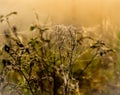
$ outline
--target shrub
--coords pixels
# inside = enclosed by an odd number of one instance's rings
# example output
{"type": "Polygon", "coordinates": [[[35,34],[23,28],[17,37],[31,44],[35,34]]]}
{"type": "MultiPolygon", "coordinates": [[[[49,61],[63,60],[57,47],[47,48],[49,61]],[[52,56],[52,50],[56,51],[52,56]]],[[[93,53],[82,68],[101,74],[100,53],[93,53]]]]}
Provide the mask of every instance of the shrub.
{"type": "Polygon", "coordinates": [[[113,60],[110,60],[111,56],[114,54],[112,49],[106,46],[105,42],[100,40],[96,40],[88,35],[84,35],[84,34],[85,33],[73,26],[55,25],[49,27],[45,26],[41,26],[38,24],[31,26],[30,29],[35,32],[38,32],[38,35],[30,40],[29,40],[27,44],[22,43],[22,42],[18,37],[16,27],[11,26],[8,17],[9,16],[13,14],[17,14],[14,12],[6,16],[1,16],[1,20],[2,22],[5,18],[9,26],[10,30],[11,31],[5,32],[4,32],[7,40],[7,44],[4,45],[3,50],[1,53],[3,59],[1,61],[3,67],[0,73],[1,89],[1,91],[2,95],[58,95],[91,95],[94,93],[96,93],[100,95],[101,92],[105,93],[104,87],[109,80],[109,78],[112,78],[112,71],[110,72],[109,68],[113,67],[113,60]],[[108,72],[106,71],[104,70],[108,70],[108,72]]]}

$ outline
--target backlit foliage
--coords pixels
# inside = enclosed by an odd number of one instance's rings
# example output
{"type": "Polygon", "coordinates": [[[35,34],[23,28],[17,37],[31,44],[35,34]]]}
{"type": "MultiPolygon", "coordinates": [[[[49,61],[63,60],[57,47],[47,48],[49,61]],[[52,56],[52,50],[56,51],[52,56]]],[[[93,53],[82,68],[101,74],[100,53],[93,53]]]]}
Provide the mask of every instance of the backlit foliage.
{"type": "Polygon", "coordinates": [[[71,25],[70,26],[60,25],[42,26],[38,24],[32,25],[30,28],[31,32],[38,32],[38,34],[30,40],[27,41],[27,44],[25,44],[20,40],[18,36],[16,27],[11,25],[9,21],[8,16],[15,14],[17,13],[13,12],[5,16],[0,17],[1,22],[5,21],[9,25],[10,31],[4,32],[6,40],[6,43],[3,48],[1,52],[1,62],[0,79],[0,91],[1,95],[112,95],[107,88],[109,85],[113,86],[109,82],[115,82],[115,76],[114,75],[117,62],[113,60],[117,58],[115,53],[116,51],[102,40],[95,39],[94,36],[86,35],[83,30],[78,28],[71,25]]]}

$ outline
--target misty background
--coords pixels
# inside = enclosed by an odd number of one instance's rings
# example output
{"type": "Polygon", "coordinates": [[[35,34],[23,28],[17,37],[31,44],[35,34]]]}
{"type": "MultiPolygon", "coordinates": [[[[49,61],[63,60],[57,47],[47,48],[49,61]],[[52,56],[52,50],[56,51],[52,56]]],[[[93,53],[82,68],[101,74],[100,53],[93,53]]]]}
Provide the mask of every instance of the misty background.
{"type": "MultiPolygon", "coordinates": [[[[17,11],[19,15],[11,17],[11,19],[12,23],[17,25],[21,30],[28,28],[31,23],[35,23],[35,17],[34,12],[36,12],[40,15],[39,16],[41,23],[45,23],[46,21],[46,20],[53,23],[54,24],[71,24],[75,25],[92,26],[101,23],[103,19],[109,18],[109,19],[113,24],[120,25],[120,11],[119,13],[120,5],[120,0],[0,0],[0,15],[7,14],[13,11],[17,11]]],[[[0,24],[0,28],[4,26],[0,24]]]]}

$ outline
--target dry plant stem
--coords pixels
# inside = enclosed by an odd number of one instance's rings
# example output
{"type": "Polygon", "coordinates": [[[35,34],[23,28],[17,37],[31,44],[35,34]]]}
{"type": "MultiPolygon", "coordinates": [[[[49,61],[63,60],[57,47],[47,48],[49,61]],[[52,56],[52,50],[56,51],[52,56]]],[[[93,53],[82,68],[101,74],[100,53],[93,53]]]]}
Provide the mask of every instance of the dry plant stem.
{"type": "Polygon", "coordinates": [[[71,68],[72,70],[72,66],[73,62],[72,64],[73,60],[73,54],[75,47],[75,45],[73,45],[74,41],[73,43],[74,39],[73,36],[70,31],[71,40],[70,43],[70,48],[71,48],[69,52],[70,56],[68,56],[69,58],[68,71],[68,78],[66,78],[67,84],[66,82],[65,89],[65,95],[70,95],[69,86],[70,85],[68,85],[72,77],[71,68]]]}
{"type": "MultiPolygon", "coordinates": [[[[54,68],[53,75],[53,95],[57,95],[57,92],[56,85],[55,82],[56,84],[56,80],[55,76],[56,78],[55,70],[54,68]]],[[[55,55],[54,54],[54,60],[53,64],[55,67],[56,61],[55,55]]]]}
{"type": "MultiPolygon", "coordinates": [[[[29,81],[19,66],[19,69],[18,69],[21,74],[22,74],[26,81],[32,94],[33,95],[35,95],[29,82],[29,81]]],[[[9,55],[14,59],[12,60],[16,61],[14,62],[18,64],[19,61],[14,58],[15,57],[10,55],[12,54],[9,55]]],[[[15,64],[11,64],[14,66],[15,66],[15,64]]]]}
{"type": "MultiPolygon", "coordinates": [[[[12,33],[19,43],[21,43],[20,39],[19,39],[17,34],[15,34],[13,28],[10,23],[8,17],[4,17],[6,18],[6,23],[7,23],[10,30],[11,33],[12,31],[12,33]]],[[[11,35],[11,34],[10,33],[10,35],[11,35]]],[[[9,40],[10,40],[10,39],[9,38],[9,40]]],[[[13,38],[13,40],[14,40],[14,39],[13,38]]]]}
{"type": "MultiPolygon", "coordinates": [[[[32,94],[33,95],[35,95],[29,82],[29,81],[19,66],[19,70],[21,74],[22,74],[26,81],[32,94]]],[[[16,63],[20,62],[18,61],[20,60],[16,60],[16,63]]],[[[15,61],[15,58],[12,56],[12,58],[14,58],[13,60],[15,61]]]]}
{"type": "Polygon", "coordinates": [[[29,81],[21,69],[20,70],[21,74],[22,74],[26,81],[32,94],[33,95],[35,95],[29,82],[29,81]]]}
{"type": "Polygon", "coordinates": [[[86,70],[88,67],[93,61],[97,55],[97,52],[91,59],[88,63],[80,73],[79,75],[81,76],[86,70]]]}

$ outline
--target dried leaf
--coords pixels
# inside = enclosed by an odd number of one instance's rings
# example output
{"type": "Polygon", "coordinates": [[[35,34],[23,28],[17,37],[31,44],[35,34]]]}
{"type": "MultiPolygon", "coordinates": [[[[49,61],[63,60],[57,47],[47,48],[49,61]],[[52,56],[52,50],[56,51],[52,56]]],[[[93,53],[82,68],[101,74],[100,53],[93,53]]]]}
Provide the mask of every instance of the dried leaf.
{"type": "Polygon", "coordinates": [[[33,31],[37,26],[36,25],[32,25],[30,28],[30,31],[33,31]]]}
{"type": "Polygon", "coordinates": [[[5,16],[2,15],[0,15],[0,19],[1,19],[5,16]]]}
{"type": "Polygon", "coordinates": [[[10,53],[10,47],[7,45],[6,46],[5,44],[4,49],[7,53],[10,53]]]}
{"type": "Polygon", "coordinates": [[[5,16],[7,17],[14,14],[15,15],[18,13],[16,12],[12,12],[7,15],[5,16]]]}

